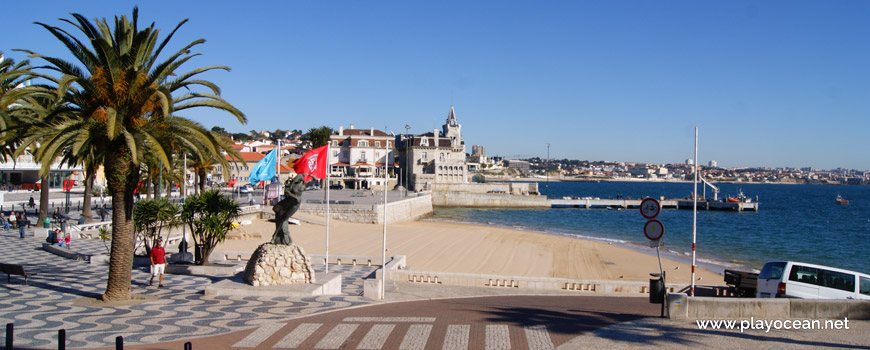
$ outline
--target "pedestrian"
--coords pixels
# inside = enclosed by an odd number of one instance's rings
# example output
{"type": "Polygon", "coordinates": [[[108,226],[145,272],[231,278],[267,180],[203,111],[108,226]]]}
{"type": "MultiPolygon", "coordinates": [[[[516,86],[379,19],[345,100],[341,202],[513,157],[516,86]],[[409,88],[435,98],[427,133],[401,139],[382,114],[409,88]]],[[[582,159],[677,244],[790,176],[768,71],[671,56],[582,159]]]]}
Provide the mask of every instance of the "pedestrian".
{"type": "Polygon", "coordinates": [[[64,243],[64,234],[59,230],[57,230],[55,234],[56,240],[56,245],[60,246],[58,247],[63,247],[64,243]]]}
{"type": "Polygon", "coordinates": [[[18,213],[20,214],[16,214],[16,223],[18,227],[21,240],[25,238],[25,232],[26,224],[25,219],[23,213],[18,213]]]}
{"type": "Polygon", "coordinates": [[[159,282],[158,287],[163,287],[162,281],[165,268],[165,251],[159,238],[156,243],[156,246],[152,248],[149,256],[151,263],[151,270],[152,276],[149,282],[149,286],[153,285],[154,277],[159,277],[159,282]]]}
{"type": "Polygon", "coordinates": [[[8,231],[10,227],[8,220],[2,212],[0,212],[0,225],[2,225],[4,229],[4,230],[8,231]]]}
{"type": "Polygon", "coordinates": [[[64,240],[66,248],[69,249],[70,249],[71,239],[71,237],[69,233],[68,232],[65,236],[64,240]]]}
{"type": "Polygon", "coordinates": [[[107,211],[105,205],[104,205],[99,209],[99,213],[101,221],[102,222],[104,222],[107,215],[107,211]]]}
{"type": "Polygon", "coordinates": [[[32,210],[35,206],[35,202],[33,196],[31,195],[29,199],[28,205],[32,210]]]}

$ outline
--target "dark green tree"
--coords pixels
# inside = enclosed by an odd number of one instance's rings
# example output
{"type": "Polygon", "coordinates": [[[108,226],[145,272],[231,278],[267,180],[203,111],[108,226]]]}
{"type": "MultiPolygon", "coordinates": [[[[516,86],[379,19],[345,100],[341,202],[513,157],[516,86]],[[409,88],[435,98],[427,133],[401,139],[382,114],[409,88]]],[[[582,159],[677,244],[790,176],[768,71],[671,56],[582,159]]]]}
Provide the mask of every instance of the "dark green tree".
{"type": "Polygon", "coordinates": [[[307,134],[308,138],[311,143],[311,148],[317,148],[325,145],[328,143],[330,135],[334,134],[334,130],[326,126],[322,126],[318,128],[311,128],[307,134]]]}
{"type": "Polygon", "coordinates": [[[240,213],[239,205],[234,199],[224,196],[217,190],[209,190],[189,197],[183,205],[181,217],[184,223],[188,225],[195,244],[202,247],[201,261],[195,262],[199,265],[208,265],[208,258],[216,245],[224,241],[228,232],[233,228],[233,223],[238,217],[240,213]]]}

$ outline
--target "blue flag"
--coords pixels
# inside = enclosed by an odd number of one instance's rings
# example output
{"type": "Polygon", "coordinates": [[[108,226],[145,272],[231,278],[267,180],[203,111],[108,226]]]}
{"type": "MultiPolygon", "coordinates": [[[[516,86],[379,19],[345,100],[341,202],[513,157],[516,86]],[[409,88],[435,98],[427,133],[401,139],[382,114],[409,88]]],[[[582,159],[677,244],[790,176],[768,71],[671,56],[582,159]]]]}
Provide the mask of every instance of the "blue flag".
{"type": "Polygon", "coordinates": [[[253,167],[248,179],[250,183],[255,185],[261,181],[270,181],[275,177],[276,171],[276,162],[277,148],[270,152],[253,167]]]}

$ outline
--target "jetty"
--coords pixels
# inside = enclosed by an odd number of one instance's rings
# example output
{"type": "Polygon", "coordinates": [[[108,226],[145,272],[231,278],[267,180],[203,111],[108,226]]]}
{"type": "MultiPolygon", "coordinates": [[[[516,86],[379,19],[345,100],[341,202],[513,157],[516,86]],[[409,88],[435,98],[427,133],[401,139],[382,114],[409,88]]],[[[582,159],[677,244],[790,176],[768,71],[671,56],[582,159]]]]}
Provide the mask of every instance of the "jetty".
{"type": "MultiPolygon", "coordinates": [[[[590,209],[594,208],[605,209],[620,209],[639,208],[643,198],[635,199],[603,199],[596,197],[584,197],[582,198],[574,198],[552,199],[548,201],[551,208],[583,208],[590,209]]],[[[745,211],[758,211],[759,206],[757,202],[747,201],[731,202],[726,200],[698,200],[698,210],[721,210],[742,212],[745,211]]],[[[693,209],[694,203],[692,199],[662,199],[659,201],[662,209],[693,209]]]]}

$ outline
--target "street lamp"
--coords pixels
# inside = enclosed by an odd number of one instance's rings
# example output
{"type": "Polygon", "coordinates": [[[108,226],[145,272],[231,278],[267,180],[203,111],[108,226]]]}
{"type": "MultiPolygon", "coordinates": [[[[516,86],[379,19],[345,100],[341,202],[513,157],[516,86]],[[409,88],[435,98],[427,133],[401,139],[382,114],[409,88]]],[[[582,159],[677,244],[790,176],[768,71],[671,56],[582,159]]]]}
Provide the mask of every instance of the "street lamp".
{"type": "MultiPolygon", "coordinates": [[[[547,198],[549,198],[549,175],[548,166],[545,165],[545,171],[547,176],[547,180],[546,189],[547,198]]],[[[550,153],[550,143],[546,143],[547,149],[547,163],[549,163],[550,153]]]]}
{"type": "Polygon", "coordinates": [[[404,140],[406,153],[405,166],[405,185],[404,183],[405,191],[405,197],[407,197],[409,188],[408,185],[410,169],[410,166],[408,160],[409,154],[409,150],[410,152],[408,145],[407,136],[409,132],[410,126],[406,124],[405,127],[406,131],[404,140]]]}

